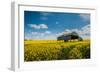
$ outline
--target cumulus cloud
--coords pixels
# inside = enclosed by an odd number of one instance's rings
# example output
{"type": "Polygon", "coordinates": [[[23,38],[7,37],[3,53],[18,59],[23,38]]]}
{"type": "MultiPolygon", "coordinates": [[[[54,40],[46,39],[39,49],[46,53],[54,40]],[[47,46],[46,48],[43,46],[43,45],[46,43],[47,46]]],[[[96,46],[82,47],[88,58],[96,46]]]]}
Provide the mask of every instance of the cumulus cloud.
{"type": "Polygon", "coordinates": [[[84,26],[82,29],[83,33],[86,34],[90,34],[90,25],[86,25],[88,26],[84,26]]]}
{"type": "Polygon", "coordinates": [[[42,40],[46,39],[50,39],[54,37],[54,34],[53,36],[51,31],[45,31],[43,32],[33,32],[26,34],[25,35],[25,39],[30,39],[41,40],[42,38],[42,40]]]}
{"type": "Polygon", "coordinates": [[[39,25],[35,24],[30,24],[30,27],[36,29],[47,29],[48,28],[47,24],[37,24],[39,25]]]}
{"type": "MultiPolygon", "coordinates": [[[[80,37],[82,37],[84,39],[89,39],[90,37],[90,24],[86,25],[79,29],[75,28],[77,29],[64,29],[66,30],[61,32],[55,33],[50,32],[52,31],[47,30],[43,32],[44,31],[40,32],[36,31],[38,32],[33,31],[35,32],[31,31],[31,33],[26,34],[25,37],[26,39],[30,39],[41,40],[49,40],[47,39],[52,40],[56,40],[58,36],[62,35],[63,34],[69,33],[74,31],[78,33],[80,37]]],[[[41,29],[39,24],[38,27],[39,25],[38,29],[41,29]]],[[[44,27],[44,25],[41,26],[44,27]]],[[[33,26],[33,28],[34,28],[34,27],[33,26]]]]}
{"type": "Polygon", "coordinates": [[[51,34],[51,32],[49,31],[45,31],[46,34],[51,34]]]}
{"type": "Polygon", "coordinates": [[[47,29],[49,27],[45,24],[40,24],[40,27],[43,28],[47,29]]]}
{"type": "Polygon", "coordinates": [[[47,20],[49,15],[51,15],[51,13],[45,12],[41,12],[40,15],[41,15],[40,19],[43,20],[47,20]]]}
{"type": "Polygon", "coordinates": [[[49,17],[43,16],[39,18],[42,20],[47,20],[48,18],[49,17]]]}
{"type": "Polygon", "coordinates": [[[31,32],[31,34],[36,35],[40,33],[37,32],[31,32]]]}
{"type": "Polygon", "coordinates": [[[32,35],[39,35],[37,36],[41,35],[40,36],[44,34],[45,35],[51,34],[51,31],[46,31],[44,32],[31,32],[32,35]]]}
{"type": "Polygon", "coordinates": [[[85,26],[80,29],[67,29],[62,33],[66,33],[64,32],[69,33],[74,31],[77,32],[82,38],[86,39],[89,39],[90,37],[90,24],[89,24],[85,26]]]}

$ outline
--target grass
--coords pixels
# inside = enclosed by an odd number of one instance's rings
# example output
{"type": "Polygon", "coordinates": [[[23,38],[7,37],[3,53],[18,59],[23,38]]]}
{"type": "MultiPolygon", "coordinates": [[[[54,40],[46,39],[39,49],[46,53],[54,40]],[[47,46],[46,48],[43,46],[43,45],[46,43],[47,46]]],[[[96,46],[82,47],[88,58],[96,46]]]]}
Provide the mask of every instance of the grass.
{"type": "Polygon", "coordinates": [[[25,40],[24,43],[24,60],[27,61],[40,61],[55,60],[61,60],[76,59],[89,59],[90,57],[90,40],[78,41],[65,42],[62,40],[63,41],[49,40],[25,40]]]}

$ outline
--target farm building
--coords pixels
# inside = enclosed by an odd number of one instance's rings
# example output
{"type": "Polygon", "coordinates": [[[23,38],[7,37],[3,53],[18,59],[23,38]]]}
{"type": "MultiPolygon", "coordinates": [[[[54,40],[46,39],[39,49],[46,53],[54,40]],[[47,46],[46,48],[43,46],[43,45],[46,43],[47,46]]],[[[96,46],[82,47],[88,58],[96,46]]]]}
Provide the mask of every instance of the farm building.
{"type": "Polygon", "coordinates": [[[71,33],[64,34],[57,37],[58,42],[60,40],[64,40],[64,42],[66,42],[70,40],[75,40],[76,39],[80,41],[84,40],[75,32],[71,32],[71,33]]]}

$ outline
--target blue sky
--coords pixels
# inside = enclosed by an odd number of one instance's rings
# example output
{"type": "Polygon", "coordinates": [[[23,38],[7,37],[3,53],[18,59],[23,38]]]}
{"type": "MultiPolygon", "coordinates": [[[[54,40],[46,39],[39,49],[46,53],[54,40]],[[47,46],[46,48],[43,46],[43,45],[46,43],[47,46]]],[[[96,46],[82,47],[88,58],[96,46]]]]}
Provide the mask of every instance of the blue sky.
{"type": "Polygon", "coordinates": [[[50,40],[48,39],[53,40],[57,38],[57,36],[58,36],[64,33],[67,33],[72,31],[76,31],[81,37],[86,39],[89,38],[90,38],[90,14],[82,13],[63,13],[59,12],[61,13],[57,12],[45,12],[29,11],[24,11],[24,27],[25,39],[29,39],[42,40],[50,40]]]}

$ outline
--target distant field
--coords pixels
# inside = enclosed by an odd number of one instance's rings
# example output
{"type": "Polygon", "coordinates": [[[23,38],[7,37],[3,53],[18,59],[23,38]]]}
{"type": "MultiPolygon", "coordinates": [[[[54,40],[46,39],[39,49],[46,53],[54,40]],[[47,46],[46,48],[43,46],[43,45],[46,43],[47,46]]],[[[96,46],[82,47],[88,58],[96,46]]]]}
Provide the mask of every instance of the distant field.
{"type": "Polygon", "coordinates": [[[90,40],[78,41],[65,42],[62,40],[63,41],[49,40],[28,40],[24,41],[24,60],[27,61],[40,61],[55,60],[60,60],[75,59],[86,59],[90,58],[90,40]]]}

